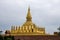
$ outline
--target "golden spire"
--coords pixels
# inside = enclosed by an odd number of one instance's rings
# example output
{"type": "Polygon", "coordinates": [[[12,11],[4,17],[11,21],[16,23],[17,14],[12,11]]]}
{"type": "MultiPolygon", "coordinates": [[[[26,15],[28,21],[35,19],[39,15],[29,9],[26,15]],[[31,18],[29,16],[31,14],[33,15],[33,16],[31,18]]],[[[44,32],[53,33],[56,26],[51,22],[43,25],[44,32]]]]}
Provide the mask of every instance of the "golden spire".
{"type": "Polygon", "coordinates": [[[28,20],[26,21],[31,21],[32,17],[31,18],[30,8],[29,6],[28,10],[26,19],[28,20]]]}

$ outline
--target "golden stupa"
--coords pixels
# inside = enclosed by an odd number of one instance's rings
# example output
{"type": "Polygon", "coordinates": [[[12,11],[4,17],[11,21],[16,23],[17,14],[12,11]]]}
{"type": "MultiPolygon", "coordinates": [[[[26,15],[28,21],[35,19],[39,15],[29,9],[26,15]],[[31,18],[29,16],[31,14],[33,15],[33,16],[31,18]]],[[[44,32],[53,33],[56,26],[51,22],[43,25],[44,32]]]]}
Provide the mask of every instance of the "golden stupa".
{"type": "Polygon", "coordinates": [[[33,23],[32,20],[31,13],[30,12],[30,8],[29,6],[27,14],[26,21],[22,26],[12,26],[11,28],[11,32],[10,30],[11,35],[45,35],[45,28],[41,27],[40,28],[33,23]]]}

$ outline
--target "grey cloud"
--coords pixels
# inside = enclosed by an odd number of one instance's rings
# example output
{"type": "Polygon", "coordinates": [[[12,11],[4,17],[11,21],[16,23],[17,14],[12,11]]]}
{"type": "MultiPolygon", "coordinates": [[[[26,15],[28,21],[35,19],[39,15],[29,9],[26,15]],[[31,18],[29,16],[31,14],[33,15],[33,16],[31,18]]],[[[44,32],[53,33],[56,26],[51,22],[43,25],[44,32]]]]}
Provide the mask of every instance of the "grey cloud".
{"type": "Polygon", "coordinates": [[[25,0],[0,0],[0,25],[4,25],[0,27],[4,30],[8,29],[11,25],[20,25],[24,23],[26,19],[25,18],[27,13],[27,9],[30,4],[31,12],[33,18],[33,22],[36,23],[37,25],[39,25],[39,26],[42,25],[43,26],[46,27],[46,31],[50,32],[50,33],[56,31],[57,28],[58,28],[58,26],[60,25],[60,11],[59,10],[60,10],[60,1],[59,0],[27,0],[25,1],[25,0]],[[7,26],[4,26],[7,25],[7,26]],[[6,27],[6,28],[5,27],[6,27]],[[4,28],[5,28],[5,29],[4,28]],[[54,28],[54,29],[53,29],[54,28]],[[51,30],[50,30],[51,29],[51,30]]]}

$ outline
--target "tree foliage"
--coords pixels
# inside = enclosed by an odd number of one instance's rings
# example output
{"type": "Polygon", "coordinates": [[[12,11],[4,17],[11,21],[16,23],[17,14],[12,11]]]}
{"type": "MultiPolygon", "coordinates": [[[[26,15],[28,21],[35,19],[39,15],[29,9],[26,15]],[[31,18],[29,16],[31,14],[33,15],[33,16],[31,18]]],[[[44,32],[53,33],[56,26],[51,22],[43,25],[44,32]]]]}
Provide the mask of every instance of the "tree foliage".
{"type": "Polygon", "coordinates": [[[0,40],[3,40],[3,36],[0,35],[0,40]]]}

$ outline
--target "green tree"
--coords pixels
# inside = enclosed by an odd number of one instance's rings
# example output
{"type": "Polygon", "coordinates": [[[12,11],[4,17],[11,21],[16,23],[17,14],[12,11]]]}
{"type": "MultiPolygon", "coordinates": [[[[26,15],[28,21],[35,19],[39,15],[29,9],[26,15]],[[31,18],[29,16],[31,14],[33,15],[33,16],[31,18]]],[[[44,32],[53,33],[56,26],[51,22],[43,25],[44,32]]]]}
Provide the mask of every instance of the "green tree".
{"type": "Polygon", "coordinates": [[[59,30],[58,34],[60,37],[60,25],[58,29],[59,30]]]}
{"type": "Polygon", "coordinates": [[[12,36],[6,36],[5,35],[4,40],[14,40],[14,37],[12,36]]]}
{"type": "Polygon", "coordinates": [[[3,36],[0,35],[0,40],[3,40],[3,36]]]}

